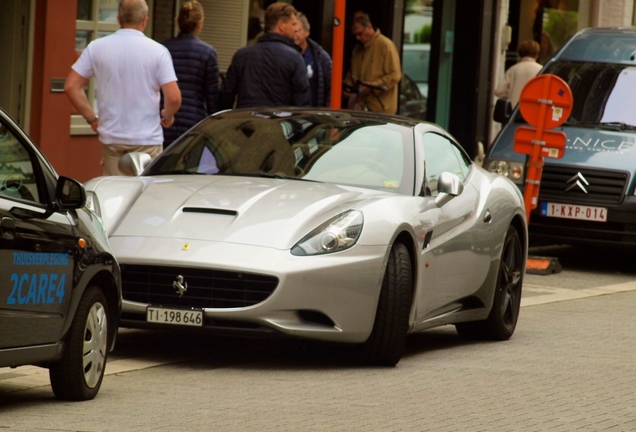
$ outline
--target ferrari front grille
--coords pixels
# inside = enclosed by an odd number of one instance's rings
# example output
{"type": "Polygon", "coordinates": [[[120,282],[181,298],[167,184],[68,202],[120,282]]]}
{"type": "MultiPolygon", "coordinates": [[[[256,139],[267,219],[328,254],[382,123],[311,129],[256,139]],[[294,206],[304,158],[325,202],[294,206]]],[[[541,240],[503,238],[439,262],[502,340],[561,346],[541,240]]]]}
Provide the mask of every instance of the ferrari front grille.
{"type": "Polygon", "coordinates": [[[272,294],[278,284],[278,278],[271,276],[207,269],[161,266],[137,265],[121,265],[123,286],[123,298],[126,300],[156,305],[204,308],[240,308],[255,305],[263,301],[272,294]],[[186,288],[182,293],[174,286],[179,276],[181,285],[186,288]]]}

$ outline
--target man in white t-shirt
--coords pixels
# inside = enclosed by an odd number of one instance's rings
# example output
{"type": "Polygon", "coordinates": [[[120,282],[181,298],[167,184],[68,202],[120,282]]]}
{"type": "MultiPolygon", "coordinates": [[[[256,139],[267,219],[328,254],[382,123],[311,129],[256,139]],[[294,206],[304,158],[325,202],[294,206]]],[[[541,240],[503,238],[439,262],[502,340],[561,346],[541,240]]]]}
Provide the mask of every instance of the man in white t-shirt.
{"type": "Polygon", "coordinates": [[[174,122],[174,115],[181,106],[181,96],[170,53],[166,48],[143,34],[148,21],[148,7],[145,0],[120,0],[117,19],[122,28],[111,35],[95,40],[88,45],[74,65],[66,80],[65,90],[72,104],[97,133],[102,144],[104,175],[125,175],[118,168],[119,159],[126,153],[137,151],[148,153],[154,160],[163,150],[163,132],[161,126],[170,127],[174,122]],[[96,81],[97,105],[99,117],[88,101],[84,89],[93,76],[96,81]],[[163,93],[164,108],[160,110],[161,93],[163,93]]]}

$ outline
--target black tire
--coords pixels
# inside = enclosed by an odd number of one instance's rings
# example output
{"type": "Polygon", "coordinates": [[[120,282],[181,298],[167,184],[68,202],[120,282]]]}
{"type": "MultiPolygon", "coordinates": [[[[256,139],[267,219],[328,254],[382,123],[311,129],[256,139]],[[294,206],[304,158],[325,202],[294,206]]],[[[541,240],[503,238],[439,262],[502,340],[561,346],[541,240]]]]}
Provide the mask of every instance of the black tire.
{"type": "Polygon", "coordinates": [[[91,286],[86,290],[81,299],[65,342],[63,357],[58,361],[50,365],[49,374],[52,388],[55,395],[58,399],[80,401],[93,399],[97,394],[102,382],[106,364],[108,349],[108,306],[103,292],[95,286],[91,286]]]}
{"type": "Polygon", "coordinates": [[[462,323],[456,324],[456,329],[460,336],[471,339],[506,340],[513,335],[519,316],[523,279],[524,259],[521,243],[517,230],[511,226],[508,230],[504,241],[492,307],[487,319],[483,321],[462,323]]]}
{"type": "Polygon", "coordinates": [[[395,366],[400,360],[406,344],[412,298],[412,273],[410,256],[407,249],[403,244],[397,243],[392,247],[382,285],[373,330],[367,341],[360,348],[360,359],[364,364],[388,366],[395,366]]]}

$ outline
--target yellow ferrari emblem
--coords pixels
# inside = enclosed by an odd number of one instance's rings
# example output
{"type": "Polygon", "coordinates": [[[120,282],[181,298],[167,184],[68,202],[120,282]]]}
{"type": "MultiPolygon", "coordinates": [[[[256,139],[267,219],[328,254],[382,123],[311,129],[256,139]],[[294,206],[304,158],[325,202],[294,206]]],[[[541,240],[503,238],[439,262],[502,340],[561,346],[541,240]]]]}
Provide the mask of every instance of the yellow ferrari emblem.
{"type": "Polygon", "coordinates": [[[190,245],[189,243],[185,243],[182,247],[181,251],[182,250],[183,251],[187,251],[189,249],[190,245]]]}

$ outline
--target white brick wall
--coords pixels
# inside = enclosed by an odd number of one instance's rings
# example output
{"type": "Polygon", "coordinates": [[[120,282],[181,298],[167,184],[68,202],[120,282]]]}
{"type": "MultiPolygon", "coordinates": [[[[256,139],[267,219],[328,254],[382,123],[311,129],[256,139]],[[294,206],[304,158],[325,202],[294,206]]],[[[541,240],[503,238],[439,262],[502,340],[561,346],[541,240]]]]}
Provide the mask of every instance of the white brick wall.
{"type": "Polygon", "coordinates": [[[602,27],[615,26],[629,26],[633,24],[634,14],[634,0],[600,0],[600,21],[598,26],[602,27]]]}

